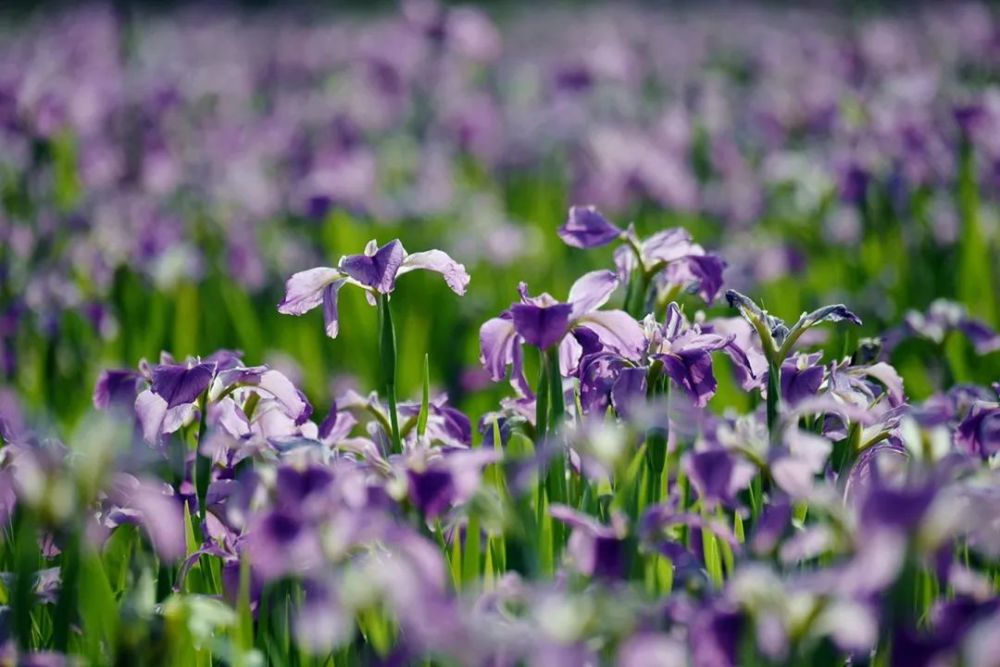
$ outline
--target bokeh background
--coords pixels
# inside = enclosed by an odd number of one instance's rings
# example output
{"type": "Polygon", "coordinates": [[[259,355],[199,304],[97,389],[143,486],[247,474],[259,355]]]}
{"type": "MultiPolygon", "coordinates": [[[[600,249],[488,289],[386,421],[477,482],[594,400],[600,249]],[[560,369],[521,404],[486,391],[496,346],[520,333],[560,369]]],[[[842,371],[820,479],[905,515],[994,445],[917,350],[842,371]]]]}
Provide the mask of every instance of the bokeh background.
{"type": "MultiPolygon", "coordinates": [[[[633,221],[642,234],[678,224],[729,262],[725,281],[785,318],[830,301],[846,302],[865,320],[864,330],[831,332],[828,352],[853,350],[858,336],[888,336],[909,395],[917,400],[955,382],[988,382],[1000,377],[1000,352],[976,357],[964,336],[897,336],[940,298],[953,300],[986,323],[999,326],[1000,25],[995,6],[984,4],[817,4],[795,9],[782,4],[490,3],[477,7],[415,2],[341,5],[257,3],[13,3],[0,10],[0,397],[5,414],[57,432],[70,428],[87,412],[97,371],[170,352],[179,358],[227,348],[243,350],[248,363],[268,362],[297,380],[319,407],[346,386],[373,388],[377,376],[376,315],[356,290],[343,292],[341,338],[325,339],[317,314],[292,319],[275,312],[287,275],[398,237],[410,251],[441,247],[466,265],[473,279],[466,299],[453,298],[437,276],[416,274],[401,283],[393,301],[400,343],[400,395],[416,395],[427,350],[432,381],[472,416],[489,411],[508,387],[490,385],[478,362],[478,326],[515,300],[519,280],[561,298],[581,271],[609,265],[610,252],[567,248],[555,234],[571,204],[593,204],[621,226],[633,221]]],[[[738,405],[745,397],[724,384],[714,406],[738,405]]]]}

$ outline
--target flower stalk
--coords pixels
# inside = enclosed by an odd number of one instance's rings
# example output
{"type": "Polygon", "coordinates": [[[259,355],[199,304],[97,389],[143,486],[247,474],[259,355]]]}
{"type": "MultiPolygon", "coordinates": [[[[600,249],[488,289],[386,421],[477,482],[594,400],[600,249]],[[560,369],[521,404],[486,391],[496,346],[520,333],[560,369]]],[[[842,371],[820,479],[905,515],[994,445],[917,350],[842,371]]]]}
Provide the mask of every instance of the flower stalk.
{"type": "Polygon", "coordinates": [[[397,355],[395,331],[392,319],[388,294],[381,294],[378,301],[380,334],[379,353],[381,368],[381,384],[384,390],[388,407],[390,424],[390,440],[393,453],[398,454],[402,452],[397,410],[396,389],[396,359],[397,355]]]}

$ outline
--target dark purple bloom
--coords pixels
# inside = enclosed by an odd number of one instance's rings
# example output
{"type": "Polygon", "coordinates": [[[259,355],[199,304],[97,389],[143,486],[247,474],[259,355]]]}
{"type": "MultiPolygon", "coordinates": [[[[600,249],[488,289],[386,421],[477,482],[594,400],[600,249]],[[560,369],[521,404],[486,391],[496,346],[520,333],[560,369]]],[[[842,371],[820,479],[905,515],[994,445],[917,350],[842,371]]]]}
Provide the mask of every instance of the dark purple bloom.
{"type": "Polygon", "coordinates": [[[787,500],[780,499],[767,503],[755,527],[751,543],[752,550],[758,554],[767,554],[773,551],[790,525],[792,514],[791,504],[787,500]]]}
{"type": "Polygon", "coordinates": [[[732,343],[733,337],[726,337],[713,333],[703,333],[699,326],[686,323],[677,305],[672,303],[668,308],[666,320],[660,332],[654,339],[652,358],[662,362],[665,373],[694,400],[697,407],[704,407],[716,391],[717,383],[712,368],[711,352],[724,349],[732,343]]]}
{"type": "Polygon", "coordinates": [[[372,244],[366,249],[366,253],[346,256],[342,258],[338,266],[342,273],[365,286],[373,288],[381,294],[389,294],[394,290],[396,277],[405,256],[405,252],[401,243],[397,240],[393,240],[371,253],[368,252],[372,244]]]}
{"type": "Polygon", "coordinates": [[[955,433],[955,442],[959,448],[971,455],[988,459],[1000,450],[1000,406],[983,403],[975,403],[968,414],[960,423],[955,433]]]}
{"type": "Polygon", "coordinates": [[[319,566],[322,561],[322,549],[319,539],[312,526],[306,523],[295,509],[272,510],[256,517],[249,528],[247,535],[249,553],[254,570],[264,581],[270,581],[292,573],[303,574],[319,566]]]}
{"type": "Polygon", "coordinates": [[[737,651],[743,633],[748,625],[740,612],[715,605],[702,609],[693,620],[689,633],[692,663],[696,667],[733,667],[737,666],[737,651]]]}
{"type": "Polygon", "coordinates": [[[165,400],[168,409],[182,405],[193,403],[208,387],[214,377],[215,365],[203,363],[192,366],[182,365],[161,365],[154,367],[152,374],[151,391],[165,400]]]}
{"type": "Polygon", "coordinates": [[[466,501],[480,487],[482,467],[500,460],[498,452],[485,449],[467,450],[450,449],[443,452],[441,457],[434,459],[421,469],[411,468],[407,470],[409,496],[411,501],[417,507],[429,518],[436,517],[452,506],[466,501]]]}
{"type": "Polygon", "coordinates": [[[917,336],[941,345],[950,331],[958,331],[967,337],[978,354],[984,355],[1000,349],[1000,334],[991,328],[988,324],[969,315],[965,307],[961,304],[943,299],[938,299],[931,303],[926,313],[911,311],[905,316],[905,324],[887,334],[887,347],[891,348],[901,340],[913,336],[917,336]]]}
{"type": "Polygon", "coordinates": [[[717,503],[730,501],[732,496],[732,478],[734,470],[734,461],[732,455],[726,450],[720,449],[704,451],[691,453],[689,460],[689,468],[690,478],[702,499],[711,506],[717,503]]]}
{"type": "Polygon", "coordinates": [[[570,304],[558,303],[541,306],[521,303],[513,305],[510,310],[515,330],[523,338],[525,342],[539,349],[545,350],[560,342],[567,333],[573,308],[570,304]]]}
{"type": "Polygon", "coordinates": [[[593,518],[580,513],[565,505],[552,505],[549,510],[552,517],[573,528],[566,550],[578,571],[587,576],[609,579],[622,577],[627,572],[628,560],[625,525],[619,516],[612,526],[603,525],[593,518]]]}
{"type": "Polygon", "coordinates": [[[786,363],[781,366],[780,382],[781,386],[781,398],[790,405],[794,405],[804,399],[816,395],[824,378],[824,370],[822,366],[808,366],[802,369],[796,363],[786,363]]]}
{"type": "Polygon", "coordinates": [[[866,529],[882,529],[906,532],[912,531],[918,525],[925,515],[936,495],[936,488],[930,485],[896,488],[885,485],[873,485],[863,500],[860,511],[861,520],[866,529]]]}
{"type": "Polygon", "coordinates": [[[647,369],[640,367],[626,367],[621,369],[611,388],[611,402],[620,416],[628,417],[630,406],[646,397],[647,391],[647,369]]]}
{"type": "Polygon", "coordinates": [[[430,469],[422,471],[407,470],[409,495],[412,503],[428,518],[434,518],[447,509],[452,503],[455,493],[451,472],[446,469],[430,469]]]}
{"type": "Polygon", "coordinates": [[[93,405],[99,409],[107,409],[113,405],[131,408],[138,394],[141,380],[143,379],[140,373],[126,369],[106,370],[101,373],[95,386],[93,397],[93,405]]]}
{"type": "Polygon", "coordinates": [[[568,219],[558,231],[560,238],[568,245],[579,248],[591,248],[605,245],[613,241],[621,236],[622,230],[611,223],[592,206],[572,206],[569,211],[568,219]]]}

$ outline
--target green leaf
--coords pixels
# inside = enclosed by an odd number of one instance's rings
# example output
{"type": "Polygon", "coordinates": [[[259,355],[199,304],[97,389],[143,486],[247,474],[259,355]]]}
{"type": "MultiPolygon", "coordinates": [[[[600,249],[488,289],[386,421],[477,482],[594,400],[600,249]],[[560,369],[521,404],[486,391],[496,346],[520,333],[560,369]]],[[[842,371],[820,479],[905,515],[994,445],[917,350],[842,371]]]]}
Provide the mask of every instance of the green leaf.
{"type": "Polygon", "coordinates": [[[429,354],[425,353],[424,357],[423,376],[423,386],[421,404],[417,422],[417,434],[422,439],[426,431],[429,408],[430,385],[429,374],[429,354]]]}

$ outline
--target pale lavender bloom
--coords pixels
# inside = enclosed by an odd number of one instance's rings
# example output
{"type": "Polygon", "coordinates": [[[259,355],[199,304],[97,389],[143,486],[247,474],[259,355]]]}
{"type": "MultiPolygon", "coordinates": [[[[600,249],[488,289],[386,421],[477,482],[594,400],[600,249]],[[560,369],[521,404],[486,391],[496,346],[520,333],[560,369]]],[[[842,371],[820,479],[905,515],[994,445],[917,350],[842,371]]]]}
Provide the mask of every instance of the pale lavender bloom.
{"type": "Polygon", "coordinates": [[[440,250],[434,250],[408,254],[398,240],[394,240],[379,248],[373,239],[367,245],[363,254],[342,256],[337,268],[319,267],[296,273],[287,280],[285,297],[277,308],[282,314],[301,315],[322,305],[326,332],[329,337],[336,338],[339,331],[337,296],[340,289],[347,284],[363,288],[369,303],[375,305],[377,295],[392,294],[397,277],[418,269],[434,271],[442,274],[449,287],[457,294],[464,295],[470,279],[465,267],[440,250]]]}
{"type": "Polygon", "coordinates": [[[100,523],[111,530],[121,524],[130,524],[142,527],[148,535],[154,549],[159,557],[167,561],[177,561],[185,555],[185,530],[181,499],[175,495],[173,488],[162,482],[140,479],[125,473],[117,475],[108,491],[100,523]]]}
{"type": "Polygon", "coordinates": [[[984,355],[1000,349],[1000,334],[992,329],[987,323],[970,316],[963,305],[943,299],[937,299],[931,304],[926,313],[911,311],[907,313],[904,325],[887,333],[887,347],[891,349],[904,339],[914,336],[926,339],[941,345],[951,332],[961,332],[972,344],[977,354],[984,355]]]}
{"type": "Polygon", "coordinates": [[[93,398],[96,407],[106,409],[114,405],[131,405],[144,439],[151,444],[158,444],[162,436],[171,434],[193,420],[200,410],[212,409],[214,423],[220,425],[235,439],[251,434],[253,421],[263,424],[283,415],[293,427],[305,424],[312,412],[312,407],[301,392],[281,372],[264,366],[244,367],[237,354],[221,351],[200,360],[192,359],[178,365],[167,355],[163,355],[160,364],[151,366],[143,360],[138,371],[112,370],[103,372],[96,385],[93,398]],[[258,394],[260,401],[253,417],[243,413],[248,391],[258,394]],[[242,400],[234,401],[234,394],[242,400]],[[271,410],[272,404],[280,409],[271,410]]]}
{"type": "Polygon", "coordinates": [[[683,228],[671,228],[656,233],[643,241],[637,237],[634,227],[630,225],[623,235],[626,242],[615,250],[614,259],[621,279],[626,283],[635,272],[654,279],[659,294],[668,293],[673,290],[683,290],[695,292],[707,303],[712,303],[718,295],[723,283],[722,275],[727,263],[718,256],[708,252],[700,245],[693,242],[689,233],[683,228]]]}

